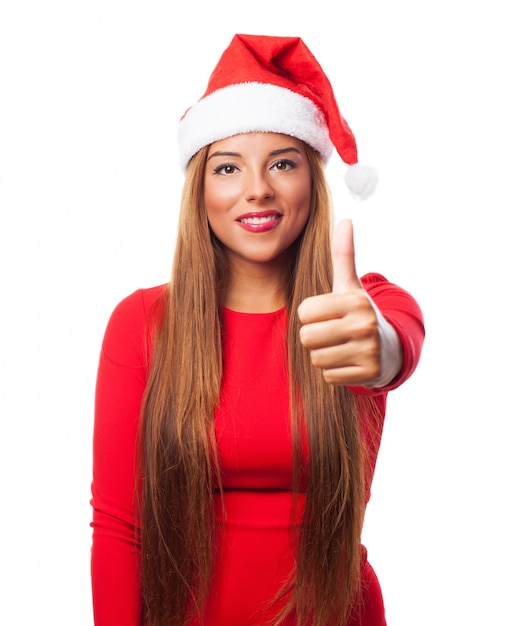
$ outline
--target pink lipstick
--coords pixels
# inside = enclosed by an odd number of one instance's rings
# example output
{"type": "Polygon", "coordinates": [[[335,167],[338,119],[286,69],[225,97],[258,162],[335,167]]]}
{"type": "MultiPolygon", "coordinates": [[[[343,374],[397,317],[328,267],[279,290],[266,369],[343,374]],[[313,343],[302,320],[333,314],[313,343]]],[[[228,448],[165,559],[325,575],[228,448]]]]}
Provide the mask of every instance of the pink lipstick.
{"type": "Polygon", "coordinates": [[[276,227],[282,221],[282,215],[274,211],[262,211],[258,212],[252,212],[244,214],[238,217],[236,221],[246,231],[255,233],[266,232],[276,227]]]}

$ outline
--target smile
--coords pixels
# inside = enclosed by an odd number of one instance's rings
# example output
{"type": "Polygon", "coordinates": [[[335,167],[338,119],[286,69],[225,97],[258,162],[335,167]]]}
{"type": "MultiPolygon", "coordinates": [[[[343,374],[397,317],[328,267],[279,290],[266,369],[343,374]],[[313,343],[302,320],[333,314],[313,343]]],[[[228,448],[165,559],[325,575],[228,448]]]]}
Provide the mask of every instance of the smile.
{"type": "Polygon", "coordinates": [[[270,216],[258,217],[252,217],[242,218],[239,220],[241,223],[248,224],[262,224],[273,221],[278,216],[274,215],[268,215],[270,216]]]}
{"type": "Polygon", "coordinates": [[[282,218],[282,215],[274,211],[265,211],[267,212],[253,213],[248,213],[237,218],[237,222],[241,227],[250,232],[265,232],[272,229],[279,224],[282,218]]]}

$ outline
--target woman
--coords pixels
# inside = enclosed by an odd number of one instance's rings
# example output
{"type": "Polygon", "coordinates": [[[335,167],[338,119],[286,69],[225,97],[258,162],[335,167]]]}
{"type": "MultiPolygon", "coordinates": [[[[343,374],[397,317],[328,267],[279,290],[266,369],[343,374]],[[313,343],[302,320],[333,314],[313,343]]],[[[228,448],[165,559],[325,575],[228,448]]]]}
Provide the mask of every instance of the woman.
{"type": "MultiPolygon", "coordinates": [[[[343,221],[335,232],[332,254],[330,199],[323,168],[333,146],[348,165],[357,164],[354,137],[339,112],[328,80],[300,39],[236,35],[215,69],[205,95],[181,120],[179,132],[181,159],[186,172],[172,279],[168,285],[134,292],[115,309],[105,334],[98,373],[94,444],[92,581],[96,626],[196,624],[234,626],[274,624],[380,626],[386,624],[380,587],[359,541],[384,419],[387,393],[404,382],[416,368],[424,335],[421,311],[411,296],[378,274],[356,277],[351,222],[343,221]]],[[[361,175],[356,182],[362,197],[369,193],[370,183],[361,175]]]]}

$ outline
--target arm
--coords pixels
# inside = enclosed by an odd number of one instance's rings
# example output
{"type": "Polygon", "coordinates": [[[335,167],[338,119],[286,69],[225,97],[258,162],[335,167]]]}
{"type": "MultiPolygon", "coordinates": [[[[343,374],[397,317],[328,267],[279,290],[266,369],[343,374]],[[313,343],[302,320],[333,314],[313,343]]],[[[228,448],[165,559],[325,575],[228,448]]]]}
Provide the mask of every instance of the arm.
{"type": "Polygon", "coordinates": [[[381,274],[373,273],[362,277],[362,284],[373,303],[396,335],[402,351],[402,357],[399,369],[387,382],[374,390],[358,388],[358,392],[370,394],[388,392],[398,387],[408,379],[414,372],[419,362],[425,334],[423,315],[418,304],[410,294],[398,286],[389,282],[381,274]]]}
{"type": "Polygon", "coordinates": [[[136,447],[140,408],[146,382],[147,371],[146,344],[147,332],[145,291],[138,291],[127,298],[116,307],[108,323],[102,347],[97,377],[93,447],[93,480],[92,485],[93,527],[93,539],[91,561],[91,573],[95,626],[110,626],[117,624],[140,626],[140,595],[138,569],[140,555],[139,528],[136,509],[136,447]]]}

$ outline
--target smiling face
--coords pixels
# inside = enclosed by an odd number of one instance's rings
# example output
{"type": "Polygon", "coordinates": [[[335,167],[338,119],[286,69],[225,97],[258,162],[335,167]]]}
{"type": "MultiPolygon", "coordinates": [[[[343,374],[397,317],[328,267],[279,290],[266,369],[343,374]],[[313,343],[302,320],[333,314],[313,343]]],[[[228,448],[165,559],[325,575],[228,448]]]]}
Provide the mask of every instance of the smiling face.
{"type": "Polygon", "coordinates": [[[311,171],[303,143],[299,140],[286,135],[273,133],[250,133],[237,135],[214,143],[209,147],[204,179],[204,199],[206,212],[211,229],[224,246],[231,263],[260,264],[285,264],[291,247],[303,230],[309,216],[311,196],[311,171]]]}

